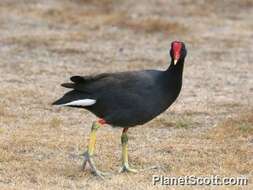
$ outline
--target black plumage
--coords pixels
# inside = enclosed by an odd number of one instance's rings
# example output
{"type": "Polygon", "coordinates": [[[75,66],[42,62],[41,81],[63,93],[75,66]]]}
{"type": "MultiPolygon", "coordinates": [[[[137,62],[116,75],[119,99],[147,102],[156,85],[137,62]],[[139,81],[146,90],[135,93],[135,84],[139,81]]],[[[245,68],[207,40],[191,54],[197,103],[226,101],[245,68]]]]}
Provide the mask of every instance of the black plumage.
{"type": "Polygon", "coordinates": [[[184,60],[186,56],[186,52],[185,45],[181,42],[176,41],[171,44],[170,54],[172,59],[169,67],[166,71],[151,70],[135,71],[115,73],[105,73],[93,76],[74,76],[70,78],[72,82],[62,84],[63,87],[72,89],[61,98],[52,104],[57,105],[62,105],[87,109],[102,119],[92,123],[91,131],[87,150],[84,154],[83,170],[87,164],[90,166],[92,173],[102,178],[105,176],[105,173],[97,169],[93,157],[95,148],[96,136],[96,132],[103,124],[107,123],[113,126],[124,128],[121,135],[122,153],[122,166],[119,172],[137,172],[137,170],[130,167],[128,160],[128,136],[127,134],[128,128],[148,122],[158,115],[166,110],[176,99],[181,91],[183,70],[184,66],[184,60]]]}
{"type": "Polygon", "coordinates": [[[170,53],[172,58],[169,68],[164,71],[152,70],[134,71],[114,73],[105,73],[93,76],[74,76],[70,78],[73,83],[65,83],[61,85],[67,88],[71,88],[72,90],[68,92],[61,98],[53,103],[55,105],[65,104],[75,100],[88,99],[92,99],[97,100],[95,104],[88,106],[69,105],[72,107],[84,108],[95,114],[97,116],[104,119],[110,125],[118,127],[131,127],[145,123],[151,120],[158,115],[163,112],[175,101],[179,94],[182,86],[182,78],[184,65],[184,61],[186,54],[186,50],[185,45],[181,42],[173,42],[170,53]],[[178,62],[174,62],[176,58],[178,62]]]}

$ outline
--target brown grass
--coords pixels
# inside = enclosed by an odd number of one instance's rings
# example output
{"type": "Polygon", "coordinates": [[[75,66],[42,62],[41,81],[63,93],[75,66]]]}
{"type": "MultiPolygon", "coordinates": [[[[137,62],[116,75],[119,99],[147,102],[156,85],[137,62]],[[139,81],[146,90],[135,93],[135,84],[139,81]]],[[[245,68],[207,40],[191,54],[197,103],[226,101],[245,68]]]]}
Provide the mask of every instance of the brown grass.
{"type": "Polygon", "coordinates": [[[225,139],[242,138],[249,138],[253,137],[253,113],[251,112],[244,115],[239,116],[239,118],[231,118],[225,121],[212,130],[212,133],[211,133],[215,139],[222,141],[225,139]]]}
{"type": "Polygon", "coordinates": [[[0,116],[4,117],[6,115],[6,111],[4,107],[1,105],[0,106],[0,116]]]}
{"type": "Polygon", "coordinates": [[[252,189],[253,121],[252,110],[253,106],[252,75],[252,14],[250,14],[252,2],[248,0],[214,1],[143,1],[90,0],[36,1],[16,1],[1,1],[0,12],[0,74],[1,78],[0,103],[0,189],[150,189],[212,189],[217,187],[204,186],[184,187],[154,187],[151,182],[152,175],[181,176],[187,175],[206,176],[215,175],[230,177],[245,176],[250,180],[248,186],[219,186],[218,189],[252,189]],[[141,171],[137,174],[117,174],[121,162],[120,129],[112,129],[109,125],[98,131],[95,159],[98,167],[104,171],[110,171],[114,174],[103,182],[86,171],[81,171],[82,155],[87,145],[91,124],[96,118],[87,111],[68,108],[53,108],[50,103],[67,91],[58,84],[68,81],[71,75],[146,69],[166,69],[168,65],[168,50],[171,41],[177,39],[185,41],[188,51],[184,73],[183,87],[180,96],[170,109],[149,123],[129,130],[129,163],[141,171]],[[152,169],[143,171],[141,170],[151,166],[158,166],[152,169]]]}
{"type": "Polygon", "coordinates": [[[218,15],[224,17],[237,18],[237,16],[233,14],[230,13],[234,11],[234,12],[242,10],[246,11],[250,11],[250,10],[253,6],[253,2],[250,0],[244,0],[240,1],[232,0],[228,1],[210,0],[206,0],[205,2],[199,1],[183,1],[182,4],[189,9],[185,10],[189,15],[194,16],[205,16],[203,17],[209,16],[213,16],[218,15]]]}
{"type": "Polygon", "coordinates": [[[52,118],[52,120],[50,122],[50,126],[54,128],[57,128],[61,126],[62,124],[62,120],[61,120],[58,118],[52,118]]]}
{"type": "Polygon", "coordinates": [[[78,0],[78,2],[85,4],[90,4],[103,7],[111,6],[117,4],[122,3],[125,1],[123,0],[78,0]]]}
{"type": "Polygon", "coordinates": [[[170,34],[170,35],[181,34],[187,33],[187,28],[183,25],[176,22],[169,21],[159,18],[154,18],[138,19],[134,19],[124,18],[126,19],[122,19],[115,24],[121,27],[133,30],[134,31],[144,33],[142,32],[150,33],[154,33],[156,32],[170,34]]]}
{"type": "Polygon", "coordinates": [[[49,33],[46,35],[37,34],[25,35],[21,35],[10,37],[3,39],[1,39],[1,42],[6,44],[7,45],[11,45],[16,44],[30,48],[32,48],[40,46],[50,46],[60,44],[60,45],[67,41],[84,41],[88,38],[87,37],[84,33],[80,32],[66,32],[68,33],[63,33],[59,34],[49,33]]]}

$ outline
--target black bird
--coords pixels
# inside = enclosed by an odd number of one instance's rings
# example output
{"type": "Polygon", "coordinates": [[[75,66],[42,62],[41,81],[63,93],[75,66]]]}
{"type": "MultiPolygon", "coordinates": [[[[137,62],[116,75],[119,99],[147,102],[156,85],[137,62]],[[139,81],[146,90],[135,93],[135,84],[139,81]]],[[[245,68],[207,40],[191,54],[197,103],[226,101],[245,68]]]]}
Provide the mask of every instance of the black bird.
{"type": "Polygon", "coordinates": [[[53,105],[60,105],[87,109],[101,119],[93,123],[90,136],[90,141],[88,146],[88,150],[84,153],[85,158],[83,168],[83,170],[88,162],[94,174],[102,177],[103,173],[96,169],[92,156],[95,148],[96,134],[97,129],[104,124],[108,124],[114,127],[119,127],[123,128],[121,139],[122,145],[122,165],[121,172],[127,171],[131,172],[135,172],[137,171],[129,167],[127,145],[128,141],[127,132],[128,128],[143,124],[151,120],[166,110],[176,99],[181,91],[184,62],[187,52],[184,43],[179,41],[175,41],[171,43],[170,55],[171,57],[171,62],[167,70],[163,71],[155,70],[150,70],[134,71],[114,73],[107,73],[91,76],[72,76],[70,79],[72,83],[63,83],[61,86],[72,89],[61,98],[53,103],[53,105]]]}

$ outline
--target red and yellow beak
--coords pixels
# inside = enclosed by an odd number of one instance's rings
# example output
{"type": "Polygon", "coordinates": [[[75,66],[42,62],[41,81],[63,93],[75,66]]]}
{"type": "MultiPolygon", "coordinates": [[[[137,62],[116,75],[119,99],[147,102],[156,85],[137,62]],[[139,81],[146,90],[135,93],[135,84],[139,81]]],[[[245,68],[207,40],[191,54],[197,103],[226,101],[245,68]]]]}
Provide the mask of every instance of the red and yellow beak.
{"type": "Polygon", "coordinates": [[[174,60],[173,61],[174,65],[176,65],[180,57],[180,52],[179,51],[175,51],[174,54],[174,60]]]}
{"type": "Polygon", "coordinates": [[[176,65],[178,61],[179,60],[181,55],[180,56],[182,45],[182,43],[180,42],[173,42],[172,45],[173,57],[173,61],[174,65],[176,65]]]}

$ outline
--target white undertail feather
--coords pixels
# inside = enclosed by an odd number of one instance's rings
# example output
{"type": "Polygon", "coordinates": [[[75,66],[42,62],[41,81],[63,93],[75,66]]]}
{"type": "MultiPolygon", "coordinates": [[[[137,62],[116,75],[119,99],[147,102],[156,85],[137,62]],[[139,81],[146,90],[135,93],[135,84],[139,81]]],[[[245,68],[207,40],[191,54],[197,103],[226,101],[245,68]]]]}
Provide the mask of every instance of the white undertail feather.
{"type": "Polygon", "coordinates": [[[92,99],[79,99],[81,100],[77,100],[63,104],[61,105],[64,106],[90,106],[96,103],[96,100],[92,99]]]}

